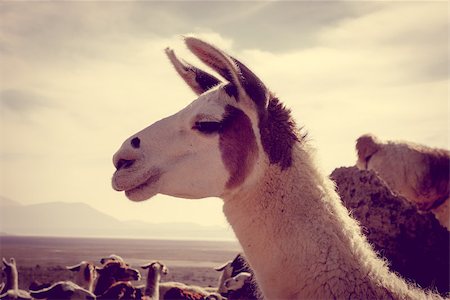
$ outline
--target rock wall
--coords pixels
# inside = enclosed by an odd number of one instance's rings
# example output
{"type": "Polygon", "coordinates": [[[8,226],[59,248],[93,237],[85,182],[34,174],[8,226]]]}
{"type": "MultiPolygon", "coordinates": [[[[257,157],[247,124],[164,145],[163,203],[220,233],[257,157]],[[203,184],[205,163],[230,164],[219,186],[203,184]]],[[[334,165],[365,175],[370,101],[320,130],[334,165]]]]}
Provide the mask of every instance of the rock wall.
{"type": "Polygon", "coordinates": [[[393,194],[382,180],[372,171],[359,170],[355,167],[343,167],[334,170],[330,176],[335,183],[344,205],[348,208],[354,218],[359,221],[369,241],[377,252],[389,262],[390,269],[409,281],[414,282],[423,288],[435,290],[445,295],[449,293],[450,285],[449,272],[449,240],[450,234],[435,218],[432,213],[419,213],[415,207],[400,196],[393,194]]]}

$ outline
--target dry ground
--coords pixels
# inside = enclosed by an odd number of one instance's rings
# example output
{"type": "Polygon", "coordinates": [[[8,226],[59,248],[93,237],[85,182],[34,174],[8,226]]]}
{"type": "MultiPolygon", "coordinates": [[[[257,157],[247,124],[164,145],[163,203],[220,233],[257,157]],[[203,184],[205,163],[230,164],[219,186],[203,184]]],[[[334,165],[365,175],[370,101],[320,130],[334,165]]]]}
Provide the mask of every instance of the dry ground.
{"type": "MultiPolygon", "coordinates": [[[[216,286],[220,274],[213,268],[233,258],[241,250],[236,242],[187,241],[139,240],[88,239],[22,237],[0,236],[0,257],[5,257],[8,261],[10,257],[16,258],[19,274],[19,287],[27,290],[33,279],[44,283],[73,279],[74,273],[64,267],[74,265],[83,260],[91,261],[100,266],[99,259],[113,253],[120,255],[134,268],[140,269],[143,279],[135,284],[145,284],[146,272],[138,267],[150,261],[159,260],[165,263],[169,269],[169,274],[163,277],[161,281],[175,281],[202,286],[216,286]]],[[[0,278],[0,282],[4,281],[3,273],[0,278]]]]}

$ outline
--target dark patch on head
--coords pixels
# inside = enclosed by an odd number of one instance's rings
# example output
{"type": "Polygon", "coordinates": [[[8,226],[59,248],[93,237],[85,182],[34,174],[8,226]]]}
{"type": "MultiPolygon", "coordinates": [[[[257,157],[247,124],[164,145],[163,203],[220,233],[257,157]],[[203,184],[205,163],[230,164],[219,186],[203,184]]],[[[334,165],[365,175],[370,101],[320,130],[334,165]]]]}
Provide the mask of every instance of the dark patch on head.
{"type": "Polygon", "coordinates": [[[229,105],[225,106],[225,113],[220,134],[219,144],[223,161],[230,174],[230,177],[226,185],[229,188],[235,187],[242,183],[247,175],[249,174],[257,155],[257,147],[256,138],[253,131],[251,122],[247,115],[241,110],[229,105]]]}
{"type": "Polygon", "coordinates": [[[207,91],[217,85],[220,84],[220,80],[219,80],[215,77],[197,68],[190,65],[189,64],[188,68],[195,73],[195,79],[196,81],[203,91],[207,91]]]}
{"type": "Polygon", "coordinates": [[[420,193],[425,196],[431,197],[435,196],[436,198],[433,202],[427,203],[418,207],[422,210],[428,210],[436,207],[444,203],[447,198],[448,200],[450,189],[450,153],[445,150],[434,149],[433,152],[430,152],[423,155],[423,163],[428,166],[428,171],[422,179],[420,186],[420,193]]]}
{"type": "Polygon", "coordinates": [[[292,152],[294,144],[297,142],[305,139],[306,135],[298,137],[296,125],[291,116],[291,112],[283,106],[277,98],[272,98],[268,104],[266,115],[260,115],[259,125],[262,145],[269,158],[270,164],[278,164],[283,169],[290,167],[292,163],[292,152]]]}
{"type": "Polygon", "coordinates": [[[231,57],[231,58],[237,66],[240,73],[239,80],[246,93],[256,104],[258,108],[262,107],[265,108],[267,100],[267,89],[260,79],[247,67],[235,58],[231,57]]]}
{"type": "Polygon", "coordinates": [[[228,96],[233,97],[238,101],[238,96],[237,89],[235,85],[231,83],[228,83],[223,87],[225,91],[228,95],[228,96]]]}
{"type": "Polygon", "coordinates": [[[91,279],[92,270],[93,266],[92,265],[88,263],[89,264],[86,264],[84,271],[84,277],[86,281],[90,281],[91,279]]]}
{"type": "MultiPolygon", "coordinates": [[[[238,77],[241,85],[247,94],[256,105],[259,119],[259,126],[261,134],[262,145],[269,158],[270,164],[279,164],[282,169],[288,168],[292,163],[292,151],[293,145],[301,139],[304,139],[306,135],[299,138],[295,123],[292,118],[289,110],[284,107],[277,98],[272,98],[268,101],[267,97],[268,91],[266,87],[260,79],[247,67],[235,58],[230,57],[236,65],[238,69],[238,77]]],[[[236,96],[237,90],[233,85],[229,85],[224,87],[228,95],[234,96],[238,102],[240,100],[236,96]]]]}

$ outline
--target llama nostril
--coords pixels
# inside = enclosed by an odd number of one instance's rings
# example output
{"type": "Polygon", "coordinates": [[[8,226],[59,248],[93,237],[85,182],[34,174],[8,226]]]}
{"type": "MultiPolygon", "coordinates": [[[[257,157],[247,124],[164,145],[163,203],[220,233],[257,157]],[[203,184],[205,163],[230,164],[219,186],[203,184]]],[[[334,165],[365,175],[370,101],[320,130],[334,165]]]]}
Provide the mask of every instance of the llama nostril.
{"type": "Polygon", "coordinates": [[[136,137],[132,139],[131,142],[132,147],[137,149],[138,148],[140,147],[140,139],[137,137],[136,137]]]}
{"type": "Polygon", "coordinates": [[[131,167],[134,164],[135,160],[129,160],[123,159],[119,159],[117,163],[116,168],[118,170],[131,167]]]}

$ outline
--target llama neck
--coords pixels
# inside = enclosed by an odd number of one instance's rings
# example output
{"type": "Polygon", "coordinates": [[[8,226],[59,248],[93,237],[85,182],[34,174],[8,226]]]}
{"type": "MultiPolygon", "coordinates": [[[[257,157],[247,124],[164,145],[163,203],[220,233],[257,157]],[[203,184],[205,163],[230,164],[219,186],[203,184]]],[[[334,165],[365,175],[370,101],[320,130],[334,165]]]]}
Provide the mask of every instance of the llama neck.
{"type": "Polygon", "coordinates": [[[147,281],[144,294],[148,300],[153,299],[151,300],[156,299],[155,300],[159,299],[159,283],[161,276],[159,272],[159,270],[155,270],[151,267],[150,267],[148,272],[147,281]]]}
{"type": "Polygon", "coordinates": [[[82,272],[78,272],[78,273],[75,279],[75,283],[79,285],[81,287],[91,292],[95,291],[94,290],[94,286],[95,276],[93,276],[90,272],[89,274],[85,274],[86,272],[91,271],[87,268],[85,268],[89,271],[82,272]]]}
{"type": "Polygon", "coordinates": [[[116,282],[116,281],[111,275],[107,274],[100,274],[97,279],[97,282],[95,286],[94,293],[94,294],[98,296],[103,294],[110,286],[116,282]]]}
{"type": "Polygon", "coordinates": [[[294,148],[293,165],[284,171],[273,165],[269,166],[262,180],[254,186],[240,191],[232,197],[224,199],[224,212],[236,235],[256,276],[256,280],[265,298],[270,299],[284,298],[288,299],[307,298],[349,298],[352,294],[357,298],[365,298],[370,295],[385,298],[391,294],[379,282],[383,276],[389,277],[387,269],[363,237],[355,221],[349,217],[348,212],[342,205],[331,181],[317,171],[307,150],[298,145],[294,148]]]}
{"type": "Polygon", "coordinates": [[[12,290],[18,290],[18,273],[17,269],[14,265],[7,270],[6,271],[6,282],[5,286],[3,290],[5,291],[12,290]]]}
{"type": "Polygon", "coordinates": [[[91,278],[91,279],[88,284],[87,287],[85,287],[88,291],[93,292],[94,290],[95,278],[91,278]]]}

